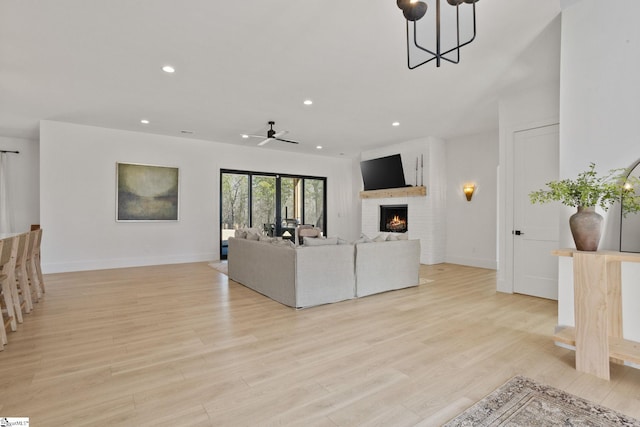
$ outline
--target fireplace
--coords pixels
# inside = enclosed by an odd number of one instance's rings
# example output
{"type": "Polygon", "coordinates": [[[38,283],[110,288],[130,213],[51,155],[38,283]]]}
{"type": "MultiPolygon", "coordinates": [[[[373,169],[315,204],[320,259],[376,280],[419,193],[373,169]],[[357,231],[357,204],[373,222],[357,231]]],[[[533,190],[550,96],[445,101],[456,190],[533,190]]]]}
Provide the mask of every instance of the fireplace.
{"type": "Polygon", "coordinates": [[[399,232],[403,233],[408,231],[408,206],[406,205],[380,205],[380,231],[385,232],[399,232]]]}

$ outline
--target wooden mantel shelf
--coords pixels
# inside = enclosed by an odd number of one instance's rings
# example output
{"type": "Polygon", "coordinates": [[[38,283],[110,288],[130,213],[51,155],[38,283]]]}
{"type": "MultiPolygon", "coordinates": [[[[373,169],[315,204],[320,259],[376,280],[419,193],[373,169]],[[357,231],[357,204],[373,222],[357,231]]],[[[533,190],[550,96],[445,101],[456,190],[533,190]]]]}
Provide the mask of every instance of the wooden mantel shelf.
{"type": "Polygon", "coordinates": [[[387,189],[364,191],[360,191],[360,199],[379,198],[386,198],[409,197],[415,197],[426,196],[427,192],[425,186],[417,186],[413,187],[407,187],[387,189]]]}

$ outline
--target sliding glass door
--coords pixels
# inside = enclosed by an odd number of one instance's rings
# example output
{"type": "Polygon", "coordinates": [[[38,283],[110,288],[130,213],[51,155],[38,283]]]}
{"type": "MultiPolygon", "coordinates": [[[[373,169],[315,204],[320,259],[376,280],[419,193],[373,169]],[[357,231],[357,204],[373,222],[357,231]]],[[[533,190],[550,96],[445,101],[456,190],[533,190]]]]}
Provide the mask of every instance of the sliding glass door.
{"type": "Polygon", "coordinates": [[[313,225],[322,228],[324,223],[325,213],[324,209],[326,196],[325,191],[325,180],[321,179],[304,179],[304,223],[313,225]]]}
{"type": "Polygon", "coordinates": [[[271,236],[291,237],[297,225],[309,224],[319,228],[326,234],[326,178],[299,176],[230,170],[221,170],[220,181],[220,240],[221,258],[226,259],[228,238],[234,235],[236,229],[249,227],[258,228],[271,236]]]}
{"type": "Polygon", "coordinates": [[[221,257],[226,258],[227,252],[226,242],[229,237],[233,236],[236,229],[244,228],[249,226],[249,199],[248,176],[243,174],[221,173],[221,186],[220,199],[221,213],[220,217],[221,227],[221,257]]]}
{"type": "Polygon", "coordinates": [[[253,227],[261,227],[270,236],[274,235],[275,231],[276,213],[276,176],[270,176],[251,175],[251,196],[252,194],[251,203],[252,221],[251,223],[253,227]]]}

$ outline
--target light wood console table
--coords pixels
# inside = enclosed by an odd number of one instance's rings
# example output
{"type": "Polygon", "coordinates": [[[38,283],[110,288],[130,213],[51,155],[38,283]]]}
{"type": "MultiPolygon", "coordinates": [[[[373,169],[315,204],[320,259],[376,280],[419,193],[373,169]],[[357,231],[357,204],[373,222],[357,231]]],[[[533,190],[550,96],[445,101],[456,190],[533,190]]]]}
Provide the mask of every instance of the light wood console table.
{"type": "Polygon", "coordinates": [[[622,321],[621,262],[640,262],[640,254],[609,251],[586,252],[573,249],[562,249],[552,252],[558,256],[573,257],[574,293],[575,328],[565,327],[558,330],[554,337],[555,341],[575,346],[576,350],[576,369],[609,381],[610,377],[609,362],[620,363],[627,361],[640,364],[640,343],[623,339],[622,321]]]}

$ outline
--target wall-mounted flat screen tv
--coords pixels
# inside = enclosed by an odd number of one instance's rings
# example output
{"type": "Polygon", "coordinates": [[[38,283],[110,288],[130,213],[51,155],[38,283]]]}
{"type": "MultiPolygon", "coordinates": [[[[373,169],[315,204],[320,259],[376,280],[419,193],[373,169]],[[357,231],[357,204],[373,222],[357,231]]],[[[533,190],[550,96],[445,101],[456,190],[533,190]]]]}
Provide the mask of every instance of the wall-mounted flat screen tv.
{"type": "Polygon", "coordinates": [[[364,161],[360,163],[364,186],[365,191],[371,190],[406,187],[406,185],[402,163],[400,154],[383,157],[364,161]]]}

